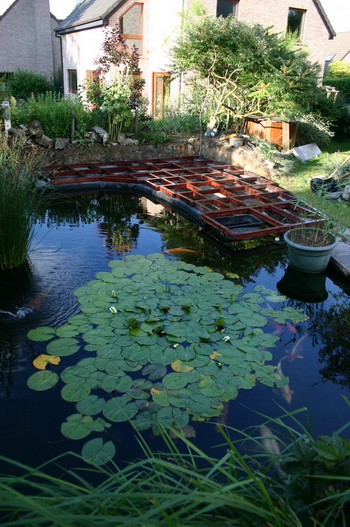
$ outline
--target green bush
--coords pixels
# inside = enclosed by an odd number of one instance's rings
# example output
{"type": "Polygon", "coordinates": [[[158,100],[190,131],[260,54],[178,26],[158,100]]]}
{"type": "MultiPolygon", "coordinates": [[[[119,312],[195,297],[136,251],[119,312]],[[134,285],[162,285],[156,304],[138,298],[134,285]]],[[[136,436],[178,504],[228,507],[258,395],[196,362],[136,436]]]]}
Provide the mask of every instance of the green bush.
{"type": "Polygon", "coordinates": [[[334,77],[328,76],[323,79],[323,85],[326,86],[332,86],[336,88],[338,90],[346,97],[350,97],[350,77],[334,77]]]}
{"type": "Polygon", "coordinates": [[[327,76],[334,78],[335,77],[345,78],[344,77],[350,78],[350,63],[348,63],[344,61],[335,61],[337,62],[330,63],[330,64],[327,71],[327,76]]]}
{"type": "Polygon", "coordinates": [[[9,94],[17,99],[26,99],[31,98],[32,94],[36,95],[42,93],[53,90],[53,82],[49,80],[43,75],[25,70],[18,69],[13,74],[9,76],[7,83],[7,87],[9,94]]]}
{"type": "Polygon", "coordinates": [[[334,134],[329,125],[328,126],[325,122],[310,114],[300,118],[298,126],[298,133],[297,140],[299,145],[302,145],[312,143],[316,143],[319,147],[329,144],[334,134]]]}
{"type": "Polygon", "coordinates": [[[71,131],[71,121],[72,111],[74,110],[76,129],[76,137],[80,138],[87,131],[94,125],[97,119],[95,112],[91,111],[87,111],[82,103],[79,99],[71,97],[63,98],[59,95],[48,91],[47,93],[38,95],[38,97],[29,99],[24,106],[17,106],[12,109],[12,120],[13,126],[18,126],[23,123],[27,125],[34,120],[38,120],[41,122],[46,135],[54,139],[58,137],[70,137],[71,131]]]}

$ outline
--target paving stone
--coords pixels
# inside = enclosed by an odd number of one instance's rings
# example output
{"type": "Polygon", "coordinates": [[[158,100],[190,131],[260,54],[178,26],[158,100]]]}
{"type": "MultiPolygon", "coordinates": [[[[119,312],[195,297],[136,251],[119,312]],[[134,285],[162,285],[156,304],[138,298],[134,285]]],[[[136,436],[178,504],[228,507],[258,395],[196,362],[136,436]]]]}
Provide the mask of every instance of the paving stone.
{"type": "Polygon", "coordinates": [[[304,162],[322,153],[318,146],[314,143],[309,144],[298,147],[293,148],[293,153],[300,161],[304,162]]]}
{"type": "Polygon", "coordinates": [[[331,264],[337,268],[345,277],[350,277],[350,245],[344,242],[340,242],[334,250],[333,250],[331,258],[331,264]]]}

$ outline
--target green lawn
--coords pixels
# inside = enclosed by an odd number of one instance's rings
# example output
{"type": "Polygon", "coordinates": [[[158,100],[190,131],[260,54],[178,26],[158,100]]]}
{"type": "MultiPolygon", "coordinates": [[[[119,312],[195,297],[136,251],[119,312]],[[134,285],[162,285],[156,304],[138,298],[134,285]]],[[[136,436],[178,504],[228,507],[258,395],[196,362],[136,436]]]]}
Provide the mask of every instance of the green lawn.
{"type": "Polygon", "coordinates": [[[329,169],[330,163],[335,161],[340,165],[347,157],[343,154],[337,154],[337,152],[350,152],[350,139],[338,140],[323,148],[322,154],[304,163],[296,160],[293,173],[283,176],[279,176],[275,179],[282,187],[292,192],[298,197],[307,201],[310,205],[319,210],[332,220],[342,227],[350,228],[350,202],[345,201],[341,202],[325,200],[323,196],[319,196],[311,191],[310,184],[310,179],[315,176],[328,175],[333,171],[329,169]]]}

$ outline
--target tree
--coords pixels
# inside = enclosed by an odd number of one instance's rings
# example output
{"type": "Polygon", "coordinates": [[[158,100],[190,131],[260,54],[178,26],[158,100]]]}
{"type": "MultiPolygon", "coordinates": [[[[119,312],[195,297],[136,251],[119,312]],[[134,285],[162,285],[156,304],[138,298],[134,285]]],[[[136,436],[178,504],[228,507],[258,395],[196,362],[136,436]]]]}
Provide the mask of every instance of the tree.
{"type": "Polygon", "coordinates": [[[133,110],[142,104],[142,89],[145,82],[141,77],[141,71],[139,67],[139,55],[135,46],[129,47],[122,36],[118,24],[111,29],[107,29],[102,46],[103,54],[95,60],[97,67],[94,80],[85,84],[87,101],[106,115],[108,119],[108,128],[111,140],[116,142],[122,129],[130,126],[133,120],[133,110]],[[109,72],[113,73],[108,81],[106,76],[109,72]]]}
{"type": "Polygon", "coordinates": [[[200,90],[212,112],[221,121],[225,119],[231,124],[234,119],[242,120],[245,115],[256,112],[294,119],[303,113],[311,111],[316,97],[326,97],[317,83],[320,67],[309,62],[305,51],[301,48],[295,48],[290,37],[283,37],[271,32],[271,28],[265,28],[260,25],[251,25],[237,21],[233,16],[221,17],[203,16],[191,19],[191,24],[185,24],[181,33],[171,50],[172,70],[174,75],[191,72],[190,82],[195,90],[200,90]]]}

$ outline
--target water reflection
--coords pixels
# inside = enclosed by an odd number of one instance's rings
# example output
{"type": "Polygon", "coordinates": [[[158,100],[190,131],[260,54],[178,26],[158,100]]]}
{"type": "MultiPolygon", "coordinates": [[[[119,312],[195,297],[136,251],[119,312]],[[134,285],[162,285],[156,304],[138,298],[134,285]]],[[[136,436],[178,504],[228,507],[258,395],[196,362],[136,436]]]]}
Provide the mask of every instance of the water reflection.
{"type": "Polygon", "coordinates": [[[326,289],[326,272],[314,273],[305,273],[297,270],[290,266],[288,266],[284,275],[281,280],[277,283],[277,287],[280,292],[290,298],[303,301],[304,302],[312,302],[316,303],[325,301],[328,296],[326,289]]]}
{"type": "Polygon", "coordinates": [[[318,361],[323,365],[319,371],[322,376],[324,381],[329,380],[340,385],[350,387],[350,356],[349,352],[350,334],[350,300],[344,292],[334,296],[337,302],[328,308],[318,310],[317,314],[310,319],[308,331],[313,337],[315,343],[320,346],[318,361]]]}

